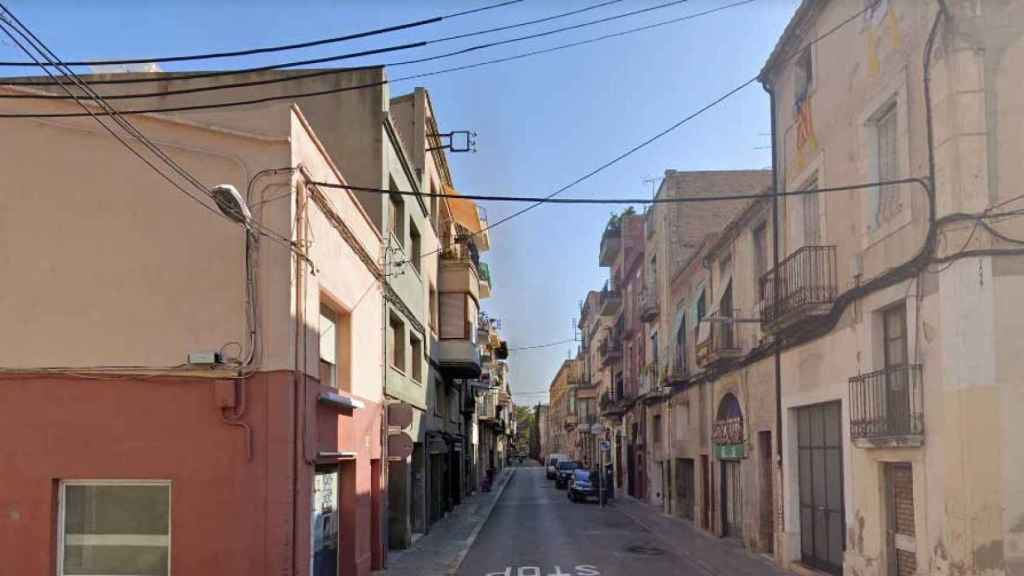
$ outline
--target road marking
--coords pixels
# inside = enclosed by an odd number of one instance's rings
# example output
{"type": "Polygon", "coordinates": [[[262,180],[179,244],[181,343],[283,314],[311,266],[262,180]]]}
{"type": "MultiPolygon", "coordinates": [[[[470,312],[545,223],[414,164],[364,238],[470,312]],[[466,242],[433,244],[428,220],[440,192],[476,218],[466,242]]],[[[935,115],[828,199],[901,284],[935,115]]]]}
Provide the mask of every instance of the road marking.
{"type": "Polygon", "coordinates": [[[515,567],[509,566],[499,572],[494,572],[488,573],[484,576],[601,576],[601,574],[594,565],[578,565],[573,567],[573,572],[568,573],[563,571],[558,565],[554,565],[554,572],[550,572],[546,574],[542,574],[542,568],[538,566],[523,566],[515,567]]]}

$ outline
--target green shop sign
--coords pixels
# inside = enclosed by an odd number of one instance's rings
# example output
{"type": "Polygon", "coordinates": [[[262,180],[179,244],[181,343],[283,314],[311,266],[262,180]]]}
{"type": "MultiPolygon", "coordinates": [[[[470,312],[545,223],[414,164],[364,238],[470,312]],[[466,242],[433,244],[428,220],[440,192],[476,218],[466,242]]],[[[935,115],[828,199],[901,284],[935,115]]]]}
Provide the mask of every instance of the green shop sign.
{"type": "Polygon", "coordinates": [[[716,458],[720,460],[737,460],[745,458],[745,448],[744,444],[720,444],[714,446],[714,453],[716,458]]]}

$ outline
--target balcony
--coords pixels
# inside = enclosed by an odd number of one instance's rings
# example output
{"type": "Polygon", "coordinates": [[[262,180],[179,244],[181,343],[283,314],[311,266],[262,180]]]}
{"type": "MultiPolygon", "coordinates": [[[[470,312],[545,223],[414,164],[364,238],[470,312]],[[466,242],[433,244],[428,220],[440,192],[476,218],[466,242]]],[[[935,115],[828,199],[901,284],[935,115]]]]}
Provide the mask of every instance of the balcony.
{"type": "Polygon", "coordinates": [[[472,295],[476,298],[480,298],[480,285],[482,281],[480,274],[481,265],[475,245],[470,241],[457,242],[442,251],[440,259],[437,288],[440,293],[465,292],[472,295]]]}
{"type": "Polygon", "coordinates": [[[614,316],[618,314],[622,306],[622,297],[620,292],[616,290],[610,290],[606,288],[602,292],[600,312],[601,316],[614,316]]]}
{"type": "Polygon", "coordinates": [[[631,405],[632,397],[613,396],[606,392],[601,395],[599,405],[602,416],[614,418],[623,416],[631,405]]]}
{"type": "Polygon", "coordinates": [[[644,322],[652,322],[658,318],[659,314],[659,305],[656,294],[653,289],[644,288],[641,292],[639,302],[641,320],[644,322]]]}
{"type": "Polygon", "coordinates": [[[835,255],[835,246],[804,246],[783,260],[776,269],[771,270],[761,278],[760,285],[762,327],[769,332],[778,332],[805,318],[828,313],[837,294],[837,285],[835,255]]]}
{"type": "Polygon", "coordinates": [[[736,335],[736,325],[731,320],[732,316],[714,314],[703,320],[709,325],[705,333],[706,337],[696,345],[696,359],[699,367],[706,368],[722,362],[740,357],[743,353],[736,335]]]}
{"type": "Polygon", "coordinates": [[[575,414],[569,414],[565,416],[563,426],[566,431],[570,431],[575,429],[578,424],[578,416],[575,414]]]}
{"type": "Polygon", "coordinates": [[[620,251],[622,242],[621,224],[617,216],[613,218],[606,227],[602,235],[599,253],[599,265],[603,267],[611,266],[614,262],[620,251]]]}
{"type": "Polygon", "coordinates": [[[917,446],[923,445],[924,427],[921,370],[921,365],[905,365],[885,369],[854,377],[849,380],[850,390],[850,435],[855,444],[861,447],[917,446]]]}
{"type": "Polygon", "coordinates": [[[447,339],[438,341],[437,350],[437,361],[443,371],[451,377],[456,378],[475,379],[481,377],[481,358],[478,346],[469,339],[447,339]]]}
{"type": "Polygon", "coordinates": [[[478,421],[492,421],[498,418],[497,389],[490,389],[482,394],[477,405],[478,411],[478,421]]]}
{"type": "Polygon", "coordinates": [[[602,364],[606,366],[622,359],[622,343],[620,339],[614,336],[610,336],[601,342],[599,349],[599,354],[602,360],[602,364]]]}
{"type": "Polygon", "coordinates": [[[488,264],[482,262],[478,264],[479,286],[479,296],[481,299],[490,297],[491,295],[492,282],[488,264]]]}

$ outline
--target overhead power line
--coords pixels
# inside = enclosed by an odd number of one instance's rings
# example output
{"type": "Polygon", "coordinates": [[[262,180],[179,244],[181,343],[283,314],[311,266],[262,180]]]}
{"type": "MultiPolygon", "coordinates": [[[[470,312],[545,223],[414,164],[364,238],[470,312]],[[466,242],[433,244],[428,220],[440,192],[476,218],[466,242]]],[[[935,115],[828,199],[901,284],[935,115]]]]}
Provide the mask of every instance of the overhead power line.
{"type": "MultiPolygon", "coordinates": [[[[61,67],[59,58],[50,50],[2,4],[0,4],[0,28],[26,55],[39,64],[41,70],[59,84],[70,95],[74,94],[62,81],[58,80],[42,60],[55,65],[54,68],[85,92],[90,92],[73,73],[67,74],[71,70],[61,67]],[[34,54],[33,49],[40,54],[42,61],[34,54]],[[23,39],[24,43],[18,39],[18,35],[23,39]]],[[[158,168],[154,163],[131,145],[99,116],[81,101],[80,97],[75,97],[76,102],[109,133],[137,157],[174,187],[209,211],[219,216],[225,217],[198,196],[188,190],[166,173],[158,168]]],[[[160,150],[129,122],[117,116],[115,111],[109,116],[115,123],[141,143],[162,161],[166,162],[174,169],[173,161],[168,162],[160,150]]],[[[190,175],[182,170],[175,170],[188,181],[190,175]]],[[[107,111],[101,98],[91,97],[107,111]]]]}
{"type": "Polygon", "coordinates": [[[514,347],[510,347],[508,351],[524,351],[542,349],[573,342],[577,341],[572,338],[568,339],[537,345],[514,347]]]}
{"type": "Polygon", "coordinates": [[[551,195],[542,197],[472,195],[399,191],[324,182],[311,182],[318,186],[382,194],[461,199],[478,201],[515,202],[542,204],[585,204],[608,205],[637,204],[645,205],[666,204],[700,203],[726,201],[765,199],[775,197],[802,196],[833,192],[846,191],[920,182],[924,178],[905,178],[896,180],[877,181],[843,186],[827,187],[772,193],[767,191],[738,193],[719,195],[705,195],[653,198],[646,197],[626,198],[556,198],[551,195]]]}
{"type": "MultiPolygon", "coordinates": [[[[630,149],[541,199],[511,214],[485,226],[480,230],[471,234],[476,235],[489,231],[498,226],[522,215],[549,201],[556,196],[614,165],[682,126],[698,116],[709,110],[758,80],[759,76],[755,75],[698,110],[630,149]]],[[[869,4],[823,33],[792,52],[782,63],[787,63],[798,57],[806,49],[825,39],[864,14],[875,5],[869,4]]],[[[443,249],[437,249],[420,256],[438,253],[443,249]]]]}
{"type": "MultiPolygon", "coordinates": [[[[150,168],[175,188],[216,216],[232,221],[227,216],[205,202],[203,198],[211,198],[209,188],[175,161],[133,125],[128,119],[124,118],[72,70],[63,64],[57,55],[9,10],[4,4],[0,2],[0,29],[31,59],[38,62],[42,71],[60,84],[61,88],[72,95],[72,91],[49,70],[53,68],[85,94],[74,100],[110,134],[150,168]],[[132,146],[104,120],[110,120],[137,141],[156,158],[157,162],[152,161],[132,146]],[[190,191],[161,169],[157,167],[156,163],[163,163],[197,191],[198,195],[190,191]],[[93,113],[84,103],[84,99],[91,99],[104,110],[105,115],[93,113]],[[43,65],[43,60],[54,65],[48,67],[43,65]],[[24,40],[24,44],[18,40],[18,35],[24,40]],[[41,60],[34,54],[33,50],[41,56],[41,60]]],[[[253,221],[252,226],[261,234],[294,250],[294,246],[289,239],[271,231],[253,221]]]]}
{"type": "MultiPolygon", "coordinates": [[[[743,0],[729,4],[652,24],[534,51],[421,73],[352,86],[333,88],[323,90],[216,103],[169,107],[161,107],[119,110],[121,114],[135,114],[188,111],[214,109],[315,97],[377,87],[393,83],[414,80],[527,58],[623,36],[693,19],[754,2],[756,0],[743,0]]],[[[344,73],[350,70],[326,70],[292,76],[282,79],[276,78],[212,87],[178,90],[178,94],[238,87],[271,84],[313,77],[344,73]]],[[[82,117],[88,114],[57,112],[56,113],[0,113],[0,118],[82,117]]],[[[162,78],[165,80],[182,78],[179,76],[162,78]]],[[[49,96],[36,97],[46,100],[49,96]]],[[[116,95],[109,98],[117,98],[122,95],[116,95]]]]}
{"type": "MultiPolygon", "coordinates": [[[[158,57],[138,57],[126,59],[96,60],[63,62],[63,66],[125,65],[130,64],[164,63],[228,58],[294,50],[342,42],[410,29],[440,22],[444,20],[519,3],[524,0],[507,0],[492,5],[411,22],[383,27],[367,31],[297,43],[232,51],[158,57]]],[[[25,66],[35,66],[35,63],[26,61],[19,62],[7,61],[0,61],[0,66],[6,67],[25,66]]],[[[44,66],[56,66],[56,64],[43,63],[44,66]]]]}
{"type": "MultiPolygon", "coordinates": [[[[176,73],[173,77],[176,81],[231,76],[270,70],[278,70],[334,62],[372,55],[409,49],[440,43],[463,37],[474,36],[526,26],[569,16],[603,7],[614,2],[606,1],[579,9],[509,25],[489,28],[454,36],[443,37],[330,56],[290,61],[282,63],[243,68],[232,70],[185,73],[176,73]]],[[[164,80],[168,77],[162,75],[153,77],[109,79],[93,81],[94,84],[121,84],[155,82],[164,80]]],[[[379,64],[367,67],[396,66],[450,57],[463,52],[460,50],[421,59],[379,64]]],[[[297,79],[339,73],[339,70],[320,70],[313,74],[294,77],[287,79],[276,79],[275,82],[290,81],[297,79]]],[[[51,85],[51,81],[27,80],[19,79],[8,83],[12,85],[51,85]]],[[[473,51],[491,46],[488,44],[481,44],[465,49],[473,51]]],[[[521,37],[504,41],[507,43],[529,38],[521,37]]],[[[562,30],[557,29],[549,32],[557,32],[562,30]]]]}
{"type": "MultiPolygon", "coordinates": [[[[419,47],[446,40],[446,38],[372,49],[339,55],[226,71],[166,75],[158,77],[100,81],[94,83],[111,83],[125,81],[143,81],[172,80],[177,81],[236,75],[291,68],[306,65],[320,64],[419,47]]],[[[356,69],[366,69],[382,67],[397,67],[440,60],[498,46],[534,39],[623,18],[684,3],[689,0],[674,0],[663,4],[574,25],[493,42],[484,43],[453,51],[420,58],[365,66],[356,69]]],[[[216,85],[138,93],[108,95],[109,100],[153,98],[290,82],[311,78],[341,74],[350,70],[327,69],[296,74],[290,76],[216,85]]],[[[649,29],[658,26],[690,19],[754,1],[746,0],[665,22],[638,28],[624,33],[649,29]]],[[[69,99],[64,95],[17,94],[13,95],[0,95],[4,99],[69,99]]],[[[7,85],[49,85],[49,83],[32,80],[13,80],[7,85]]],[[[486,33],[501,29],[520,26],[537,21],[474,32],[470,35],[486,33]]],[[[583,11],[579,10],[546,18],[551,19],[583,11]]],[[[609,4],[606,2],[586,8],[591,9],[609,4]]],[[[564,46],[568,47],[590,42],[586,41],[564,46]]],[[[305,97],[300,94],[281,98],[305,97]]],[[[611,38],[616,35],[607,35],[599,39],[611,38]]]]}

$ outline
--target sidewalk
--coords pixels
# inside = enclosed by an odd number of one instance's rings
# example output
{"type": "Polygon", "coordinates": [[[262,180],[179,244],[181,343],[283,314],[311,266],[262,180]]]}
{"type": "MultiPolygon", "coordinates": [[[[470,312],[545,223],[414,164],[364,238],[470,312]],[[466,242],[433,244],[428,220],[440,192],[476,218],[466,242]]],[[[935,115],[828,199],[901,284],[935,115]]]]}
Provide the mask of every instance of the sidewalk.
{"type": "Polygon", "coordinates": [[[479,492],[468,497],[452,512],[431,527],[430,532],[417,540],[411,547],[405,550],[389,552],[386,570],[374,573],[381,576],[447,576],[455,573],[515,472],[515,467],[505,467],[496,480],[495,487],[488,493],[479,492]]]}
{"type": "Polygon", "coordinates": [[[767,575],[792,576],[791,572],[781,569],[768,556],[752,552],[735,540],[716,537],[696,527],[687,521],[665,515],[659,509],[628,496],[617,494],[612,506],[647,529],[673,551],[690,559],[704,570],[706,575],[720,576],[763,576],[767,575]]]}

